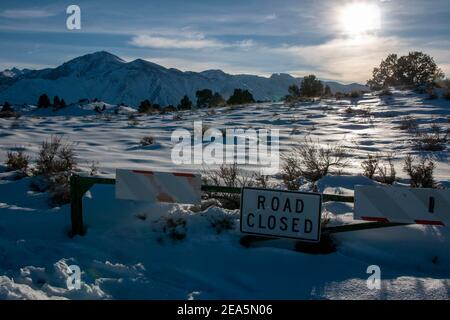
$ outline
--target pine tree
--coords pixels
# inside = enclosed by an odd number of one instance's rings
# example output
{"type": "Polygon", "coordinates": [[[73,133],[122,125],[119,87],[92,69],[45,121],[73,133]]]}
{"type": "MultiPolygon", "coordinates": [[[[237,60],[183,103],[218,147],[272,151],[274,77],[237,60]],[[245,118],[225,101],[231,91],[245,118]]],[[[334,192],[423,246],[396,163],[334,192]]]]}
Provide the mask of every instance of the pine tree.
{"type": "Polygon", "coordinates": [[[321,81],[317,79],[315,75],[309,75],[303,79],[302,83],[300,88],[301,96],[308,97],[314,97],[321,96],[323,92],[323,85],[321,81]]]}
{"type": "Polygon", "coordinates": [[[210,107],[220,107],[225,105],[226,103],[226,102],[222,96],[218,93],[216,91],[213,96],[211,102],[210,107]]]}
{"type": "Polygon", "coordinates": [[[147,99],[143,101],[142,100],[138,108],[138,112],[141,113],[147,113],[151,112],[153,108],[151,102],[147,99]]]}
{"type": "Polygon", "coordinates": [[[213,97],[213,92],[209,89],[204,89],[202,90],[198,90],[196,93],[197,103],[197,107],[201,108],[208,107],[208,108],[211,107],[211,101],[213,97]]]}
{"type": "Polygon", "coordinates": [[[294,98],[298,98],[300,95],[301,94],[300,89],[297,85],[293,84],[294,85],[289,86],[288,90],[290,97],[294,98]]]}
{"type": "Polygon", "coordinates": [[[208,108],[217,107],[225,105],[225,101],[222,96],[218,93],[217,92],[213,94],[213,92],[209,89],[204,89],[196,92],[197,102],[197,107],[202,108],[208,108]]]}
{"type": "Polygon", "coordinates": [[[252,95],[248,90],[236,89],[235,88],[233,95],[228,99],[227,104],[232,105],[245,104],[250,103],[254,103],[255,101],[252,95]]]}
{"type": "Polygon", "coordinates": [[[47,108],[51,105],[49,97],[45,93],[41,95],[38,100],[38,107],[41,108],[47,108]]]}
{"type": "Polygon", "coordinates": [[[53,101],[53,108],[55,109],[59,109],[60,107],[61,102],[59,97],[58,96],[54,96],[53,101]]]}
{"type": "Polygon", "coordinates": [[[186,94],[181,100],[178,106],[178,109],[185,110],[187,109],[191,109],[192,105],[192,103],[188,96],[186,94]]]}

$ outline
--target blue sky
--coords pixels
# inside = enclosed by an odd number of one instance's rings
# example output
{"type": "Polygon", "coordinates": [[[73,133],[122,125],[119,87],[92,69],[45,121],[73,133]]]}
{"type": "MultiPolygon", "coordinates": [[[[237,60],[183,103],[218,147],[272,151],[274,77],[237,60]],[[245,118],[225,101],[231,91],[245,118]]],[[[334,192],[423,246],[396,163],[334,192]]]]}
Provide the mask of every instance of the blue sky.
{"type": "Polygon", "coordinates": [[[53,67],[80,55],[101,50],[106,50],[127,60],[142,58],[170,67],[186,70],[200,71],[208,69],[220,69],[232,73],[250,73],[268,76],[273,73],[287,72],[298,76],[313,73],[324,79],[345,82],[365,82],[370,76],[372,68],[390,52],[404,54],[415,49],[430,53],[448,76],[450,72],[450,6],[448,0],[343,0],[339,1],[317,0],[229,0],[225,1],[207,0],[181,0],[147,1],[142,0],[110,1],[16,1],[2,0],[0,4],[0,69],[15,67],[41,68],[53,67]],[[66,7],[71,4],[77,4],[81,9],[81,30],[66,30],[66,7]],[[377,25],[370,25],[367,21],[373,18],[376,10],[377,25]]]}

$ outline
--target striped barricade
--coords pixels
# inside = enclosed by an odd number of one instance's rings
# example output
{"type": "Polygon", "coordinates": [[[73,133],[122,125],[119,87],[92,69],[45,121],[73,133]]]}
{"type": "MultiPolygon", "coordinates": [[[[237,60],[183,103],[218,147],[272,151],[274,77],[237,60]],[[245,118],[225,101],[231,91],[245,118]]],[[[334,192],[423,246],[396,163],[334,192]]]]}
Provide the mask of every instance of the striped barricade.
{"type": "Polygon", "coordinates": [[[121,199],[154,202],[197,204],[201,202],[201,174],[150,171],[140,170],[134,170],[116,169],[116,198],[121,199]]]}
{"type": "Polygon", "coordinates": [[[378,186],[355,186],[354,218],[369,221],[420,224],[446,226],[450,226],[450,189],[434,189],[378,186]]]}

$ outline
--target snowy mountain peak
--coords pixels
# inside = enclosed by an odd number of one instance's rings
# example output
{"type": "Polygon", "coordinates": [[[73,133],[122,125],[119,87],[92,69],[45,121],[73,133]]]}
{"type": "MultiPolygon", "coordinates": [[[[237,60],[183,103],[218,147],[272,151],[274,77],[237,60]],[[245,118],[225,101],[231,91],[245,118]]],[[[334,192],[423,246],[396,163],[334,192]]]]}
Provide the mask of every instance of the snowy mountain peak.
{"type": "Polygon", "coordinates": [[[125,63],[125,61],[119,57],[106,51],[98,51],[93,53],[84,55],[71,60],[66,63],[70,63],[76,61],[83,61],[87,63],[92,62],[104,62],[117,63],[117,62],[121,63],[125,63]]]}
{"type": "Polygon", "coordinates": [[[22,75],[31,71],[30,69],[19,69],[15,67],[14,67],[10,69],[5,69],[4,71],[0,72],[0,76],[2,76],[8,78],[14,78],[22,75]]]}
{"type": "Polygon", "coordinates": [[[226,75],[227,74],[223,71],[219,69],[209,69],[211,70],[206,70],[201,72],[201,74],[205,75],[209,75],[220,76],[226,75]]]}
{"type": "Polygon", "coordinates": [[[149,68],[163,70],[167,70],[166,68],[162,66],[152,62],[139,58],[127,63],[127,67],[140,68],[149,68]]]}
{"type": "Polygon", "coordinates": [[[293,78],[290,74],[284,73],[276,73],[272,74],[270,78],[273,79],[285,79],[283,80],[293,79],[293,78]]]}

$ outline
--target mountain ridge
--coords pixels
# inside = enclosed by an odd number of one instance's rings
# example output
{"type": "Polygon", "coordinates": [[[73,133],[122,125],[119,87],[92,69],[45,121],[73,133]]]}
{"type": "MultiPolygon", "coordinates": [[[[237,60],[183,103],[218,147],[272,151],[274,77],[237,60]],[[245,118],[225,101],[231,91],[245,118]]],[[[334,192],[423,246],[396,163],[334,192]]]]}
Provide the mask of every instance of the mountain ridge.
{"type": "MultiPolygon", "coordinates": [[[[235,88],[247,89],[252,93],[256,100],[278,100],[287,94],[288,86],[294,84],[300,85],[302,78],[296,78],[286,73],[275,73],[268,77],[246,74],[231,75],[219,69],[206,70],[201,72],[185,71],[165,67],[143,59],[138,59],[128,62],[115,55],[105,51],[99,51],[74,58],[54,68],[48,68],[37,70],[21,70],[14,68],[0,73],[0,101],[6,101],[17,104],[34,104],[42,93],[47,93],[50,97],[57,95],[65,99],[67,103],[75,102],[83,98],[92,99],[97,98],[108,103],[136,105],[142,100],[147,99],[161,105],[176,105],[186,93],[195,102],[195,91],[203,89],[210,89],[226,97],[230,96],[235,88]]],[[[323,81],[334,91],[349,92],[355,90],[368,90],[365,86],[358,84],[345,85],[332,81],[323,81]]]]}

